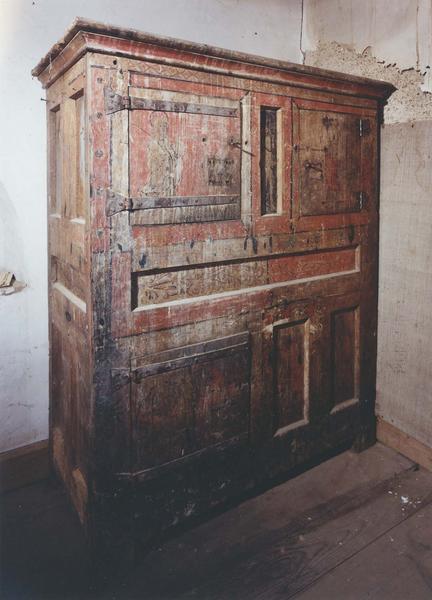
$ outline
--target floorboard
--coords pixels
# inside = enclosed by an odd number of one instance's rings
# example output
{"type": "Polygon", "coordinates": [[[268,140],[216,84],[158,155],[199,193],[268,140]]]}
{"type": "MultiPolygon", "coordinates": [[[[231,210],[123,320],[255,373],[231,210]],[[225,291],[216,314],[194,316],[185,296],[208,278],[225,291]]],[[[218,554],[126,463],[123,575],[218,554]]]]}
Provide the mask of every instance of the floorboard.
{"type": "Polygon", "coordinates": [[[78,521],[69,506],[61,488],[53,482],[34,484],[2,496],[2,597],[6,599],[73,598],[162,600],[175,599],[224,600],[298,598],[305,600],[381,598],[406,599],[431,598],[432,564],[432,474],[391,450],[378,444],[361,454],[346,452],[295,478],[233,508],[201,525],[166,542],[143,557],[135,568],[112,579],[101,589],[94,586],[78,521]]]}
{"type": "Polygon", "coordinates": [[[347,600],[430,600],[432,596],[432,537],[431,533],[432,513],[432,506],[428,505],[414,514],[393,529],[387,532],[361,551],[320,579],[310,589],[295,596],[300,600],[328,600],[336,598],[347,600]]]}

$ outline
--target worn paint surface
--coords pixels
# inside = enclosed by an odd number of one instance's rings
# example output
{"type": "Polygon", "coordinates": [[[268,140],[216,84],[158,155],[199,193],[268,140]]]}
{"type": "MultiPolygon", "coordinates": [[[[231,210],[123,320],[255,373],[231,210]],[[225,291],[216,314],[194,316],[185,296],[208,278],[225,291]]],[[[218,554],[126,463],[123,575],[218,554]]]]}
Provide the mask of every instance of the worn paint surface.
{"type": "Polygon", "coordinates": [[[91,303],[89,282],[90,268],[88,241],[89,221],[87,195],[87,150],[88,128],[86,116],[86,96],[85,59],[81,59],[74,67],[51,87],[47,110],[49,144],[48,159],[48,169],[49,201],[48,206],[50,341],[51,354],[50,369],[50,414],[51,450],[53,462],[67,486],[81,520],[86,522],[90,466],[89,459],[91,440],[92,385],[92,361],[89,307],[91,303]]]}
{"type": "MultiPolygon", "coordinates": [[[[0,394],[0,450],[4,451],[48,438],[48,329],[46,191],[46,145],[45,104],[38,81],[30,76],[30,70],[51,44],[57,40],[72,20],[81,12],[74,3],[59,3],[55,0],[31,3],[2,0],[0,34],[2,41],[1,77],[3,118],[0,125],[2,140],[13,140],[13,144],[2,149],[0,165],[0,268],[14,271],[18,280],[27,283],[25,291],[0,301],[0,337],[3,347],[0,352],[2,390],[0,394]],[[24,177],[22,165],[27,165],[24,177]]],[[[230,3],[229,10],[225,1],[159,0],[158,4],[147,0],[123,0],[122,5],[102,0],[87,0],[84,11],[87,16],[104,21],[114,21],[122,25],[222,46],[299,62],[301,58],[298,44],[301,13],[300,0],[286,4],[273,0],[266,7],[258,0],[247,0],[247,11],[243,2],[230,3]]]]}

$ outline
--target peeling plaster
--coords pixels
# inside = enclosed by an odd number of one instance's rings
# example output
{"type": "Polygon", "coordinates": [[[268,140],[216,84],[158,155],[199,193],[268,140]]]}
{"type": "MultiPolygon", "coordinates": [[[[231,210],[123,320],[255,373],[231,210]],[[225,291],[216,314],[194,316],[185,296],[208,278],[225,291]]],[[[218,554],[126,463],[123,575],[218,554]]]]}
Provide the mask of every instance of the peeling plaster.
{"type": "Polygon", "coordinates": [[[305,64],[335,70],[341,72],[383,80],[392,83],[397,89],[390,99],[384,110],[384,117],[385,123],[398,123],[425,120],[432,120],[432,94],[421,90],[424,78],[419,71],[413,68],[402,70],[395,64],[386,64],[378,60],[372,55],[371,47],[367,47],[362,53],[358,53],[349,46],[333,42],[320,42],[315,50],[305,51],[305,64]]]}
{"type": "Polygon", "coordinates": [[[303,50],[314,51],[319,42],[336,42],[361,54],[370,45],[372,54],[385,64],[396,64],[402,70],[414,68],[425,77],[422,87],[423,91],[432,92],[432,5],[431,0],[357,0],[303,0],[303,50]]]}

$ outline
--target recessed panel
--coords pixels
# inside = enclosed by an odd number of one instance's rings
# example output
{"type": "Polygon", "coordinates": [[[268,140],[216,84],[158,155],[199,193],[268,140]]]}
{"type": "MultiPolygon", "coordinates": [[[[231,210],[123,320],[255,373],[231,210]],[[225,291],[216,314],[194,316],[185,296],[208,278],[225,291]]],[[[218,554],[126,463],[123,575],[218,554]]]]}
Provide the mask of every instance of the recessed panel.
{"type": "Polygon", "coordinates": [[[266,107],[262,106],[260,110],[260,170],[261,192],[261,215],[277,213],[278,207],[278,119],[278,109],[273,107],[266,107]]]}
{"type": "Polygon", "coordinates": [[[354,307],[338,311],[333,313],[331,319],[332,363],[332,379],[333,403],[336,408],[346,402],[358,399],[359,391],[359,311],[358,307],[354,307]]]}
{"type": "Polygon", "coordinates": [[[193,265],[183,267],[159,269],[133,274],[133,295],[132,304],[134,308],[221,293],[269,285],[277,285],[300,279],[306,279],[319,276],[357,271],[357,249],[351,247],[319,252],[312,252],[296,255],[282,255],[271,257],[265,256],[254,259],[221,261],[216,263],[193,265]]]}
{"type": "Polygon", "coordinates": [[[307,419],[308,413],[309,361],[309,328],[308,321],[296,322],[279,325],[274,328],[273,348],[274,380],[274,397],[275,427],[276,433],[282,433],[288,428],[307,419]]]}

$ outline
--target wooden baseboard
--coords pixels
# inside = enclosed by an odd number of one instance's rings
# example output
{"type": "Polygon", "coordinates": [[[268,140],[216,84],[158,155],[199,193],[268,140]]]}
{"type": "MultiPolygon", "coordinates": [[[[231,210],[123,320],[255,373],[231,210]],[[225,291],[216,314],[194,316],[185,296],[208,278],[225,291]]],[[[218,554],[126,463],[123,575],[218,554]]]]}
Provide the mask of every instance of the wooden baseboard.
{"type": "Polygon", "coordinates": [[[379,417],[377,420],[377,437],[378,441],[391,448],[427,469],[432,471],[432,447],[429,447],[379,417]]]}
{"type": "Polygon", "coordinates": [[[49,476],[49,463],[48,440],[44,440],[6,452],[0,454],[0,492],[6,492],[40,480],[45,479],[49,476]]]}

